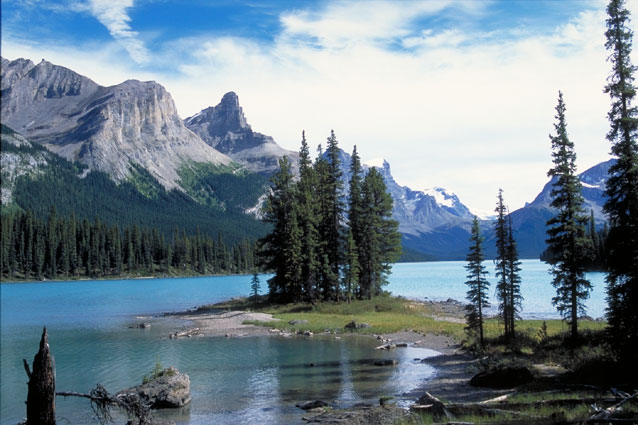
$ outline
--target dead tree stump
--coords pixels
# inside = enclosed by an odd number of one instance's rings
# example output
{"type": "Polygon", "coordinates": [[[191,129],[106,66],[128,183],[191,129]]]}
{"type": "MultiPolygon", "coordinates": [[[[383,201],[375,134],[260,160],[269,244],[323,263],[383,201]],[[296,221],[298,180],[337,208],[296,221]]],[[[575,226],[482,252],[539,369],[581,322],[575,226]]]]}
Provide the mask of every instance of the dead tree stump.
{"type": "Polygon", "coordinates": [[[54,361],[50,351],[46,327],[44,327],[39,350],[34,358],[32,371],[29,371],[28,362],[24,360],[25,369],[29,377],[27,403],[27,425],[55,425],[55,386],[54,361]]]}

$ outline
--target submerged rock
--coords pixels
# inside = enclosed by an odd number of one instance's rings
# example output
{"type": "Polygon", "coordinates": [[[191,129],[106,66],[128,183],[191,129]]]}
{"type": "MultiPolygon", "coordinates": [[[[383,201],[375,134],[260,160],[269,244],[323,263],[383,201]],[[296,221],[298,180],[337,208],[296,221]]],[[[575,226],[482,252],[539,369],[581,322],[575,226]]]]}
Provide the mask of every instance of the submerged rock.
{"type": "Polygon", "coordinates": [[[158,375],[142,385],[118,392],[118,395],[131,394],[136,394],[153,409],[166,408],[175,408],[182,407],[191,401],[189,376],[181,373],[172,366],[158,373],[158,375]]]}
{"type": "Polygon", "coordinates": [[[330,405],[327,403],[321,400],[314,400],[316,401],[312,401],[304,403],[299,403],[295,406],[303,410],[308,410],[326,407],[330,405]]]}
{"type": "Polygon", "coordinates": [[[398,362],[396,360],[392,359],[388,359],[384,360],[378,360],[374,362],[374,365],[377,366],[389,366],[396,365],[398,362]]]}

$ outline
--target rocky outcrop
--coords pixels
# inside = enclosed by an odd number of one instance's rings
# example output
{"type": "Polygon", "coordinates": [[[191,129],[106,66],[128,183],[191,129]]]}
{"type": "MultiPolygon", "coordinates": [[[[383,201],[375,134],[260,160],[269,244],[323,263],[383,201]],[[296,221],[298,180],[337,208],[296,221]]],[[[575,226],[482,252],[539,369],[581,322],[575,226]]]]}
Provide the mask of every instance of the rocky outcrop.
{"type": "Polygon", "coordinates": [[[44,149],[40,150],[32,149],[33,145],[21,135],[2,124],[1,127],[1,135],[2,149],[0,153],[1,189],[1,204],[6,206],[12,203],[16,179],[24,175],[35,175],[40,174],[51,158],[51,154],[44,149]]]}
{"type": "Polygon", "coordinates": [[[214,149],[185,127],[177,112],[170,94],[158,83],[132,80],[110,87],[103,87],[69,69],[43,61],[36,65],[23,59],[10,62],[3,58],[2,75],[3,84],[1,116],[2,122],[31,140],[68,159],[86,164],[91,169],[105,172],[117,181],[130,177],[132,164],[146,170],[167,188],[179,188],[179,168],[191,162],[230,165],[232,160],[214,149]]]}
{"type": "Polygon", "coordinates": [[[160,372],[146,383],[136,387],[121,391],[116,395],[134,394],[138,395],[142,401],[148,405],[153,409],[166,408],[177,408],[182,407],[191,401],[190,388],[190,380],[188,375],[180,373],[177,369],[170,367],[160,372]]]}
{"type": "Polygon", "coordinates": [[[216,106],[207,108],[184,121],[187,127],[198,135],[208,144],[254,172],[265,174],[271,174],[279,168],[278,163],[279,159],[285,156],[289,158],[295,170],[297,166],[298,156],[296,152],[287,150],[278,145],[273,138],[253,131],[247,121],[239,102],[238,96],[233,92],[228,92],[223,97],[220,103],[216,106]]]}

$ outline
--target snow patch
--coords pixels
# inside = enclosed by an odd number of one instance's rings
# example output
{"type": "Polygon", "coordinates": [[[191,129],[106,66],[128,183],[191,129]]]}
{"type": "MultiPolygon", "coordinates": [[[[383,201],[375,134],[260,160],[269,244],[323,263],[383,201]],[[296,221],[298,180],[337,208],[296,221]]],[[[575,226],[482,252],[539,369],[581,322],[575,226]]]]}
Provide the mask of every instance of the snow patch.
{"type": "Polygon", "coordinates": [[[455,195],[446,193],[444,188],[439,187],[435,187],[433,188],[425,189],[424,192],[427,195],[433,197],[438,205],[445,206],[452,208],[454,207],[454,199],[455,195]]]}

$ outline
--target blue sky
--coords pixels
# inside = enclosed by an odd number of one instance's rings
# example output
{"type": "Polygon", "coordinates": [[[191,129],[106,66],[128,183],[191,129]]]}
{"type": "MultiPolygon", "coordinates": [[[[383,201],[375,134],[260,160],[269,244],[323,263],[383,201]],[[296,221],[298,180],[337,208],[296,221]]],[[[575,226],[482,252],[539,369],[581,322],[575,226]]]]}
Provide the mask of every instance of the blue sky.
{"type": "Polygon", "coordinates": [[[22,56],[38,62],[42,58],[72,69],[106,86],[128,79],[155,80],[168,88],[182,117],[190,116],[210,105],[216,105],[226,91],[236,91],[252,128],[269,135],[286,148],[297,150],[302,129],[314,144],[322,143],[333,127],[343,148],[350,151],[355,143],[364,160],[388,159],[398,182],[418,190],[439,185],[457,193],[463,202],[479,214],[492,211],[499,186],[505,190],[505,200],[513,210],[532,200],[547,180],[546,173],[551,164],[549,141],[558,89],[566,95],[568,128],[577,152],[580,171],[608,158],[606,111],[610,102],[602,92],[608,70],[604,41],[605,0],[552,1],[320,1],[20,0],[2,0],[2,56],[12,60],[22,56]]]}

